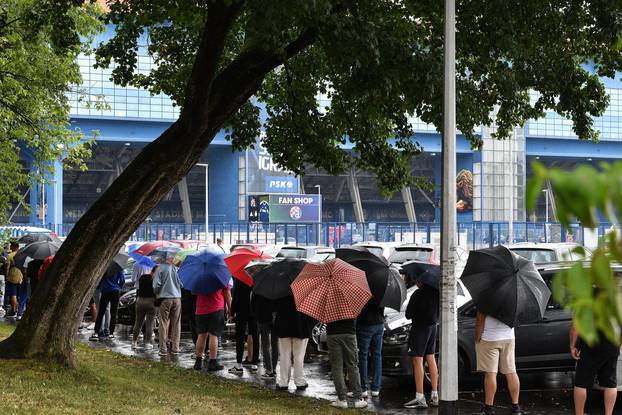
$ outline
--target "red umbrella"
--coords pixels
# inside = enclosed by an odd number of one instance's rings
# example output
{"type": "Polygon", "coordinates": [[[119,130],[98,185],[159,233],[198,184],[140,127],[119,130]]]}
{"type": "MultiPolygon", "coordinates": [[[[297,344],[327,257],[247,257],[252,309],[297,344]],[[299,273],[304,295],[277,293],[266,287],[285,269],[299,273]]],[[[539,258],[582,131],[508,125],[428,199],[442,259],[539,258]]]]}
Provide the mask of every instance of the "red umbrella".
{"type": "Polygon", "coordinates": [[[142,245],[137,249],[131,252],[137,254],[145,256],[149,255],[153,251],[160,248],[169,247],[171,246],[176,247],[179,245],[166,241],[161,240],[159,241],[149,242],[142,245]]]}
{"type": "Polygon", "coordinates": [[[224,260],[233,277],[241,281],[252,288],[253,285],[253,279],[244,269],[252,260],[271,259],[272,257],[259,250],[243,248],[235,250],[224,260]]]}
{"type": "Polygon", "coordinates": [[[339,259],[335,258],[321,263],[310,263],[306,265],[291,286],[295,301],[297,310],[312,317],[321,322],[328,323],[339,320],[356,318],[360,313],[362,309],[372,296],[366,279],[365,272],[339,259]]]}

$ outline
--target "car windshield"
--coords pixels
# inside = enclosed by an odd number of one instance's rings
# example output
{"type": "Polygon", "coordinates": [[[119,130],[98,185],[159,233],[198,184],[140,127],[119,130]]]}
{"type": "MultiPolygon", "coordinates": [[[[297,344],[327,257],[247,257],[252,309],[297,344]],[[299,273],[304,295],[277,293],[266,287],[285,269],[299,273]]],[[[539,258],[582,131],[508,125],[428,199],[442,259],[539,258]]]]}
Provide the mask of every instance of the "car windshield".
{"type": "Polygon", "coordinates": [[[312,261],[322,261],[334,258],[335,256],[334,252],[330,251],[320,251],[322,252],[317,252],[309,259],[312,261]]]}
{"type": "Polygon", "coordinates": [[[432,254],[432,249],[412,248],[397,248],[395,253],[392,254],[389,258],[389,263],[394,263],[401,264],[405,262],[414,260],[423,261],[430,261],[432,254]]]}
{"type": "Polygon", "coordinates": [[[377,256],[381,256],[383,255],[383,251],[382,247],[372,246],[364,246],[366,249],[372,253],[377,256]]]}
{"type": "Polygon", "coordinates": [[[283,248],[278,252],[277,257],[282,258],[305,258],[306,256],[306,250],[302,248],[283,248]]]}
{"type": "Polygon", "coordinates": [[[554,262],[558,261],[554,250],[541,249],[521,248],[517,249],[515,248],[510,250],[521,256],[538,264],[554,262]]]}

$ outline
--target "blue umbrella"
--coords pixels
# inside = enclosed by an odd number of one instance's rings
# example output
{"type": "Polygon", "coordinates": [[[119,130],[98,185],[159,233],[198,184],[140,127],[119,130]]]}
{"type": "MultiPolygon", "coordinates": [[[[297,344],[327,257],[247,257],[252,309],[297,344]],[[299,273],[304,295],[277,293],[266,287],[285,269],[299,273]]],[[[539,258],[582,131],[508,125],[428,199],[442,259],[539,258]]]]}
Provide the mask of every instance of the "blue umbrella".
{"type": "Polygon", "coordinates": [[[206,295],[226,287],[231,279],[231,274],[224,260],[225,254],[221,252],[219,253],[213,250],[204,249],[196,253],[187,256],[179,269],[179,275],[184,288],[193,292],[206,295]]]}
{"type": "Polygon", "coordinates": [[[134,253],[130,253],[129,256],[134,259],[136,264],[146,267],[152,268],[157,265],[155,261],[153,261],[153,259],[149,257],[134,253]]]}

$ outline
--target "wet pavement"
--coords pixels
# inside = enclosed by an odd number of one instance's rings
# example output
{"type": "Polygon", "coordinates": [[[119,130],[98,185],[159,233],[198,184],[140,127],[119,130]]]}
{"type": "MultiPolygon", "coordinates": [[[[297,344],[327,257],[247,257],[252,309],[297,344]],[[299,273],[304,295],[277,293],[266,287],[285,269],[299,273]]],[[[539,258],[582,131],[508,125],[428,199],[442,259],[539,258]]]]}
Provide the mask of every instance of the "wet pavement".
{"type": "MultiPolygon", "coordinates": [[[[570,374],[562,373],[544,373],[540,374],[521,375],[521,403],[526,414],[558,415],[572,413],[572,378],[570,374]]],[[[194,363],[193,353],[195,348],[188,333],[182,334],[181,351],[180,355],[159,356],[157,347],[152,350],[145,350],[139,341],[139,349],[131,350],[131,336],[130,327],[120,326],[116,333],[117,339],[94,342],[87,340],[93,330],[83,329],[78,336],[79,340],[92,347],[105,348],[125,355],[166,362],[190,369],[194,363]]],[[[414,397],[414,389],[413,382],[407,378],[384,377],[379,398],[368,398],[369,410],[378,412],[397,414],[439,414],[438,408],[424,410],[403,409],[402,405],[414,397]]],[[[304,392],[298,392],[291,383],[289,393],[321,399],[332,400],[336,398],[330,374],[328,359],[325,354],[307,353],[305,361],[305,374],[309,387],[304,392]]],[[[235,362],[235,345],[231,340],[225,340],[219,350],[219,360],[226,368],[216,374],[224,378],[258,384],[268,388],[275,388],[275,381],[261,379],[262,368],[260,363],[258,373],[252,373],[245,368],[242,375],[231,374],[227,371],[235,362]]],[[[482,396],[482,378],[477,375],[461,383],[460,390],[459,413],[466,414],[477,412],[481,406],[482,396]]],[[[502,381],[500,381],[495,408],[495,414],[510,413],[510,404],[502,381]]],[[[602,413],[602,394],[594,393],[588,399],[587,413],[592,414],[602,413]]],[[[622,397],[618,402],[615,413],[622,413],[622,397]]]]}

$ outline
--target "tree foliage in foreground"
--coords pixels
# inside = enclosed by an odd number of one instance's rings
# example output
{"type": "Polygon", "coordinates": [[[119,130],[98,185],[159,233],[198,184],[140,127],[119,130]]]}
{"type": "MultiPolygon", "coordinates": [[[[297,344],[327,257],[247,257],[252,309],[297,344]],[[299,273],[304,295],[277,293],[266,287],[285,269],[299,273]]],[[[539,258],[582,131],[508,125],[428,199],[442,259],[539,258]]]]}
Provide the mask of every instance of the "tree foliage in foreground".
{"type": "MultiPolygon", "coordinates": [[[[573,320],[579,334],[590,344],[598,340],[598,330],[603,333],[615,344],[620,343],[620,326],[622,322],[622,307],[620,295],[620,267],[622,263],[622,235],[619,228],[620,219],[622,212],[622,161],[611,164],[604,163],[600,165],[600,170],[588,165],[582,165],[570,173],[556,168],[546,169],[541,163],[533,163],[534,176],[528,185],[527,196],[527,207],[533,210],[545,182],[549,181],[552,187],[558,216],[562,225],[567,227],[577,220],[586,228],[596,228],[600,222],[600,217],[604,216],[609,223],[615,224],[601,240],[597,249],[593,252],[589,263],[577,262],[568,269],[559,273],[554,280],[553,293],[557,300],[574,312],[573,320]]],[[[584,252],[583,247],[578,247],[574,250],[583,256],[584,252]]]]}
{"type": "MultiPolygon", "coordinates": [[[[414,115],[441,128],[442,123],[443,47],[443,2],[436,0],[314,0],[111,0],[105,23],[116,26],[116,33],[96,50],[98,66],[115,65],[111,75],[116,84],[138,86],[170,95],[181,107],[179,119],[143,150],[74,226],[37,289],[22,320],[12,336],[0,344],[0,357],[35,357],[73,364],[73,336],[87,301],[113,255],[167,193],[196,164],[217,133],[227,127],[235,150],[250,146],[259,132],[258,100],[266,104],[265,145],[279,164],[299,174],[308,162],[335,174],[355,165],[376,173],[381,188],[390,193],[410,183],[409,161],[420,151],[407,116],[414,115]],[[146,49],[157,64],[148,74],[137,70],[138,54],[146,49]],[[318,107],[318,92],[328,97],[331,105],[318,107]],[[341,149],[346,140],[353,146],[350,154],[341,149]]],[[[475,147],[482,143],[473,128],[490,122],[491,111],[498,106],[496,122],[499,136],[507,135],[511,128],[552,109],[573,119],[575,132],[583,139],[596,139],[591,117],[602,115],[608,100],[599,78],[582,67],[589,60],[599,75],[612,77],[620,67],[621,57],[618,42],[621,24],[616,2],[580,0],[552,1],[458,0],[457,5],[457,125],[475,147]],[[532,102],[530,90],[538,94],[532,102]]],[[[74,0],[47,0],[62,10],[73,4],[74,0]]]]}
{"type": "Polygon", "coordinates": [[[79,51],[87,51],[80,37],[88,39],[100,25],[92,7],[75,7],[48,1],[22,0],[1,0],[0,5],[0,173],[0,223],[6,223],[10,206],[21,199],[20,189],[34,181],[39,180],[48,172],[51,160],[63,158],[69,163],[79,163],[80,158],[86,155],[84,146],[78,145],[82,135],[67,128],[69,121],[69,106],[67,96],[71,84],[79,84],[81,79],[76,59],[79,51]],[[20,147],[28,149],[34,158],[33,162],[40,173],[29,176],[20,161],[20,147]]]}

